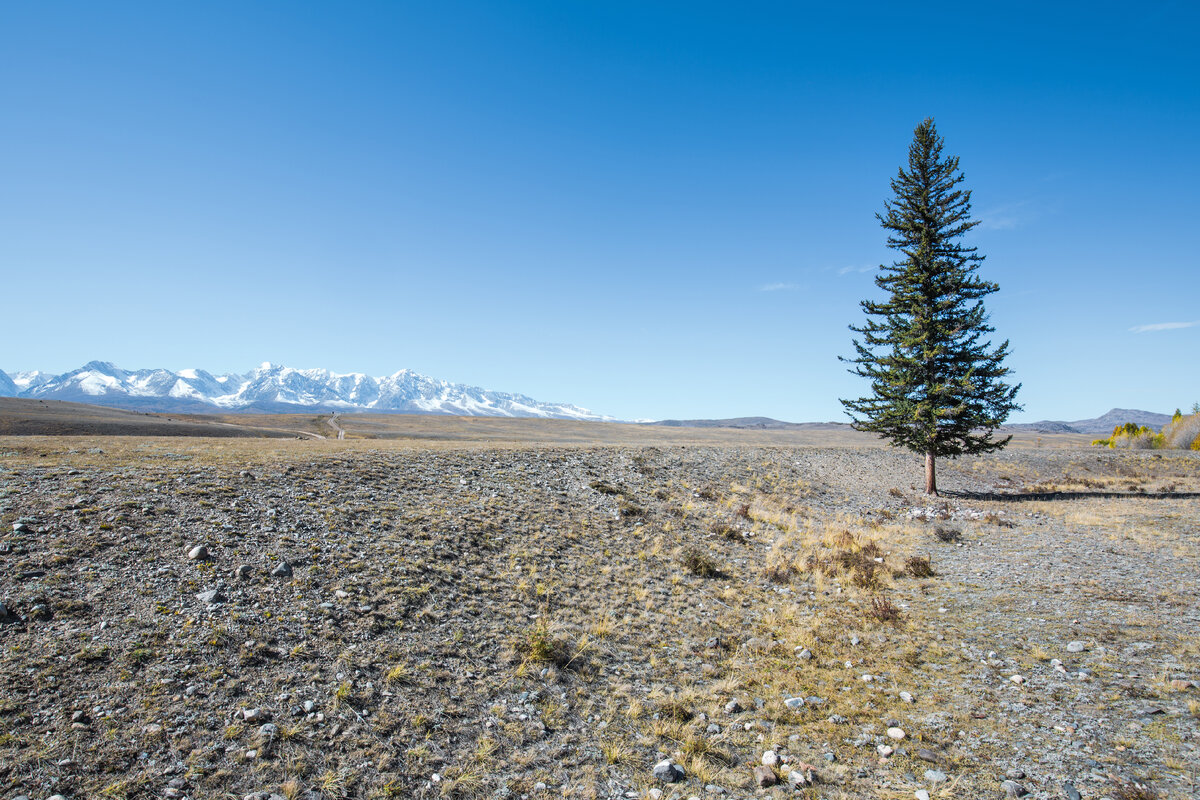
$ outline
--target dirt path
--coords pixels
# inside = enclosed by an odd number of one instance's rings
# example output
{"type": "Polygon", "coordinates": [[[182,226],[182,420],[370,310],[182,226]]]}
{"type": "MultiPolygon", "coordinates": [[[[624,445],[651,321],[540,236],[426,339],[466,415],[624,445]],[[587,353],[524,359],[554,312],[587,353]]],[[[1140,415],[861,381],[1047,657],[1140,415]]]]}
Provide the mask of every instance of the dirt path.
{"type": "Polygon", "coordinates": [[[331,417],[326,419],[326,423],[336,432],[336,439],[341,440],[345,438],[345,431],[340,426],[337,421],[339,414],[338,412],[334,412],[331,417]]]}

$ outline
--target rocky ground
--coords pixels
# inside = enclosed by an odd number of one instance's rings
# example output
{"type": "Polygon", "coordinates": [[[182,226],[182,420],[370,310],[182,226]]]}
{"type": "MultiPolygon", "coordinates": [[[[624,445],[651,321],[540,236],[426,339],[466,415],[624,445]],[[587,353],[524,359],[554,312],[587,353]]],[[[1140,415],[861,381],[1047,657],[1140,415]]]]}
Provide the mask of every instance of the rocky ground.
{"type": "Polygon", "coordinates": [[[9,438],[0,440],[0,670],[0,784],[6,798],[421,797],[935,798],[939,797],[1136,798],[1196,797],[1200,738],[1200,461],[1195,454],[1023,449],[945,464],[940,483],[948,495],[932,505],[915,490],[922,466],[911,455],[882,449],[739,447],[437,447],[357,443],[9,438]]]}

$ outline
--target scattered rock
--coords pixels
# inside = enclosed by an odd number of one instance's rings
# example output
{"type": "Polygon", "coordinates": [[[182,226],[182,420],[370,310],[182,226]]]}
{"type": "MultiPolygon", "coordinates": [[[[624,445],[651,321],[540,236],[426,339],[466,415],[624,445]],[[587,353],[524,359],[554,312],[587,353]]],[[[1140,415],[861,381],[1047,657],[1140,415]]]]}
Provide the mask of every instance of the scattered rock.
{"type": "Polygon", "coordinates": [[[196,599],[203,603],[210,605],[221,604],[227,602],[226,596],[218,589],[212,589],[195,594],[196,599]]]}
{"type": "Polygon", "coordinates": [[[291,577],[293,574],[293,567],[286,561],[281,561],[271,572],[270,574],[275,577],[291,577]]]}
{"type": "Polygon", "coordinates": [[[1082,653],[1086,648],[1086,644],[1081,641],[1071,641],[1065,646],[1068,653],[1082,653]]]}
{"type": "Polygon", "coordinates": [[[914,696],[910,692],[904,691],[899,692],[899,698],[905,703],[910,704],[914,702],[914,696]]]}
{"type": "Polygon", "coordinates": [[[924,779],[932,783],[940,783],[946,781],[947,777],[945,773],[939,770],[927,769],[924,773],[924,779]]]}
{"type": "Polygon", "coordinates": [[[211,559],[210,551],[206,545],[197,545],[190,549],[187,555],[187,559],[195,561],[206,561],[211,559]]]}
{"type": "Polygon", "coordinates": [[[754,778],[756,785],[760,788],[767,788],[778,784],[778,777],[771,767],[763,765],[759,765],[754,768],[754,778]]]}
{"type": "Polygon", "coordinates": [[[725,704],[724,709],[725,713],[730,714],[736,714],[742,712],[744,709],[742,705],[736,700],[731,700],[725,704]]]}
{"type": "Polygon", "coordinates": [[[1020,685],[1024,684],[1026,682],[1026,678],[1019,674],[1013,674],[1009,680],[1015,684],[1020,685]]]}
{"type": "Polygon", "coordinates": [[[784,700],[785,706],[794,710],[802,708],[807,703],[803,697],[792,697],[784,700]]]}
{"type": "Polygon", "coordinates": [[[1006,798],[1019,798],[1024,796],[1029,793],[1021,784],[1013,780],[1006,780],[1002,782],[1001,787],[1005,794],[1006,798]]]}
{"type": "Polygon", "coordinates": [[[901,741],[907,736],[904,730],[898,727],[889,727],[886,732],[888,737],[896,741],[901,741]]]}
{"type": "Polygon", "coordinates": [[[780,764],[780,759],[777,753],[772,750],[767,750],[762,754],[761,761],[762,765],[773,768],[780,764]]]}
{"type": "Polygon", "coordinates": [[[653,774],[654,778],[666,783],[675,783],[682,780],[685,776],[685,771],[681,766],[672,762],[668,758],[656,763],[653,769],[653,774]]]}
{"type": "Polygon", "coordinates": [[[940,760],[936,753],[923,747],[916,752],[916,757],[921,760],[932,763],[936,763],[940,760]]]}
{"type": "Polygon", "coordinates": [[[1062,786],[1063,791],[1069,800],[1081,800],[1081,796],[1080,793],[1072,783],[1063,783],[1062,786]]]}
{"type": "Polygon", "coordinates": [[[249,565],[244,564],[237,567],[234,573],[235,577],[246,579],[250,577],[253,572],[253,567],[249,565]]]}

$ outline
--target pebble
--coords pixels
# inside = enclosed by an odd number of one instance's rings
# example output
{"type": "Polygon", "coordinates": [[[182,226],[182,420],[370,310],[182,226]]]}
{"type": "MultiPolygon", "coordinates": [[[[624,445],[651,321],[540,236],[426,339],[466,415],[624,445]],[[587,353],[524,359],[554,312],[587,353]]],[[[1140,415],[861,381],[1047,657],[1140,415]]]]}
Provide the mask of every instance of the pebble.
{"type": "Polygon", "coordinates": [[[218,604],[226,602],[226,598],[219,589],[212,589],[195,594],[196,599],[203,603],[211,605],[218,604]]]}
{"type": "Polygon", "coordinates": [[[653,777],[666,783],[675,783],[681,780],[686,776],[684,770],[680,765],[673,763],[668,759],[664,759],[656,764],[653,769],[653,777]]]}
{"type": "Polygon", "coordinates": [[[810,776],[797,770],[791,770],[788,775],[788,782],[791,786],[795,787],[808,785],[810,782],[810,776]]]}
{"type": "Polygon", "coordinates": [[[1000,784],[1007,798],[1019,798],[1024,796],[1029,793],[1022,785],[1013,780],[1006,780],[1000,784]]]}

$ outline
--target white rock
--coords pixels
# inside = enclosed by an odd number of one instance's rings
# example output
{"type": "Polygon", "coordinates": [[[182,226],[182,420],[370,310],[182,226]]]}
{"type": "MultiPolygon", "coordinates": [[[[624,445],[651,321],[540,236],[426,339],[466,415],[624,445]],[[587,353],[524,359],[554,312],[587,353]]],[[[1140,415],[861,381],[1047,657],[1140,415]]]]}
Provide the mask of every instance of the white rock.
{"type": "Polygon", "coordinates": [[[777,753],[772,750],[768,750],[763,753],[761,760],[761,763],[765,766],[774,768],[779,765],[780,759],[777,753]]]}
{"type": "Polygon", "coordinates": [[[900,741],[904,739],[906,735],[905,731],[897,727],[892,727],[887,729],[887,736],[893,740],[900,741]]]}
{"type": "Polygon", "coordinates": [[[906,691],[899,692],[899,697],[903,702],[908,703],[914,703],[914,698],[912,694],[906,691]]]}
{"type": "Polygon", "coordinates": [[[1026,678],[1018,674],[1014,674],[1009,680],[1018,685],[1022,685],[1026,682],[1026,678]]]}

